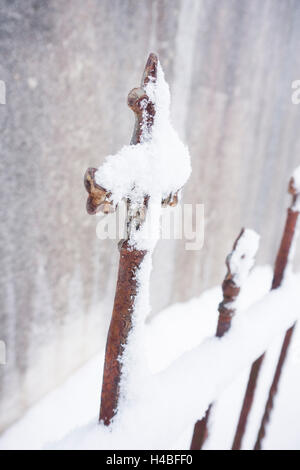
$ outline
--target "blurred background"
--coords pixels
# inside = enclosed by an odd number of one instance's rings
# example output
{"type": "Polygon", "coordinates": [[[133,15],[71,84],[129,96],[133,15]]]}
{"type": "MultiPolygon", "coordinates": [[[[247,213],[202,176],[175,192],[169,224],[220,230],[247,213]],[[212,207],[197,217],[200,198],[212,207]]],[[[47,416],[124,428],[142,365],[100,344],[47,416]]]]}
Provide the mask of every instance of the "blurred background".
{"type": "Polygon", "coordinates": [[[0,0],[0,79],[6,82],[6,105],[0,105],[1,204],[0,339],[6,342],[7,364],[0,367],[0,432],[21,415],[29,406],[62,381],[96,352],[103,348],[112,307],[118,262],[116,242],[97,240],[96,233],[97,218],[88,216],[85,209],[87,195],[83,186],[83,175],[87,167],[100,165],[106,155],[115,152],[130,141],[134,119],[125,102],[130,89],[138,85],[149,51],[157,52],[171,88],[173,124],[183,140],[188,144],[192,158],[193,173],[185,189],[183,202],[205,204],[205,241],[201,251],[186,251],[182,241],[160,241],[155,253],[151,289],[153,315],[170,304],[197,296],[205,289],[221,282],[225,271],[224,261],[242,225],[252,228],[262,234],[258,263],[273,263],[283,226],[288,199],[286,192],[290,172],[300,163],[300,105],[291,104],[292,82],[300,78],[300,4],[298,0],[69,0],[62,1],[0,0]]]}

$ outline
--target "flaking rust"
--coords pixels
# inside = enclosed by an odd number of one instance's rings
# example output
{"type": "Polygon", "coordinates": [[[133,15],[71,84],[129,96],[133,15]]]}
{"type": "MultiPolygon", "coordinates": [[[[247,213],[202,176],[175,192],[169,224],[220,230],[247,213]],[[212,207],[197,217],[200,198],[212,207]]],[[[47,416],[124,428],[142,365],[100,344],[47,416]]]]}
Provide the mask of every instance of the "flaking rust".
{"type": "Polygon", "coordinates": [[[124,241],[120,248],[120,258],[117,284],[113,310],[107,341],[103,377],[103,382],[101,398],[100,417],[103,421],[105,425],[109,425],[117,409],[120,386],[120,381],[122,370],[122,365],[119,359],[121,358],[132,326],[132,316],[134,309],[134,302],[137,292],[137,287],[136,274],[147,252],[145,251],[134,249],[128,245],[128,241],[124,241]]]}

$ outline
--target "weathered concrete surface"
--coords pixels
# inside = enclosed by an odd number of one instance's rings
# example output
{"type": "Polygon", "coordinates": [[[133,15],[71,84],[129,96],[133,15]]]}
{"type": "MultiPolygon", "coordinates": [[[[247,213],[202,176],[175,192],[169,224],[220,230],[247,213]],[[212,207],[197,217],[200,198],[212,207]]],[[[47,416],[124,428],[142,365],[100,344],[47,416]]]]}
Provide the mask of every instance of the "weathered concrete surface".
{"type": "Polygon", "coordinates": [[[179,0],[141,1],[125,0],[5,1],[0,2],[0,79],[7,83],[7,104],[0,105],[1,207],[0,338],[7,344],[7,366],[0,366],[0,431],[21,414],[25,409],[82,363],[103,344],[113,300],[118,254],[114,242],[97,240],[95,233],[97,219],[86,215],[85,208],[86,195],[82,181],[86,167],[99,165],[106,154],[114,152],[130,139],[133,122],[131,112],[126,106],[127,93],[139,80],[149,50],[159,53],[173,96],[172,116],[175,126],[189,145],[193,160],[193,174],[185,192],[184,202],[205,203],[206,227],[204,248],[199,252],[186,251],[182,242],[161,241],[155,255],[152,289],[153,312],[175,301],[184,300],[221,281],[225,272],[224,259],[242,225],[250,226],[262,234],[259,262],[273,262],[284,222],[287,184],[291,169],[300,162],[300,106],[291,104],[291,81],[300,78],[300,3],[296,0],[250,0],[179,0]]]}

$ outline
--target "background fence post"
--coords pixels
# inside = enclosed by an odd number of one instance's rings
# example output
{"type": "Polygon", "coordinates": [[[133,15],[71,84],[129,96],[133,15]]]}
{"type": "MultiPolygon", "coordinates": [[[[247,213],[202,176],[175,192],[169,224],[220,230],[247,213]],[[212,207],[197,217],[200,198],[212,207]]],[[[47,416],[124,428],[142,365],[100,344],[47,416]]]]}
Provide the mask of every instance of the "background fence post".
{"type": "MultiPolygon", "coordinates": [[[[232,251],[226,258],[227,273],[222,284],[223,299],[218,308],[219,312],[216,336],[221,337],[230,329],[232,319],[236,312],[236,301],[241,289],[242,283],[247,276],[254,263],[254,257],[258,248],[258,243],[259,237],[254,231],[243,228],[240,233],[235,242],[232,251]]],[[[211,404],[207,410],[205,415],[202,419],[197,421],[195,425],[190,450],[201,450],[205,441],[208,436],[208,423],[209,417],[213,404],[211,404]]]]}
{"type": "MultiPolygon", "coordinates": [[[[272,287],[273,289],[277,288],[281,284],[285,267],[289,258],[292,243],[296,241],[295,238],[296,227],[299,213],[298,203],[299,189],[292,176],[289,186],[289,191],[292,196],[292,206],[288,209],[288,213],[286,223],[286,228],[283,235],[279,252],[276,260],[274,277],[272,287]]],[[[285,335],[280,354],[266,404],[254,449],[257,450],[261,450],[262,446],[262,441],[266,433],[266,427],[269,421],[273,407],[275,396],[277,392],[280,379],[283,368],[287,355],[288,349],[295,329],[296,323],[290,328],[288,329],[285,335]]]]}
{"type": "MultiPolygon", "coordinates": [[[[291,248],[295,237],[296,225],[299,213],[298,203],[299,189],[295,182],[294,177],[292,177],[289,183],[288,191],[292,196],[292,201],[290,206],[287,211],[287,216],[282,238],[275,264],[273,279],[272,284],[272,289],[278,288],[281,284],[288,264],[291,248]]],[[[263,354],[252,365],[242,407],[237,428],[232,447],[232,450],[240,450],[243,437],[246,429],[247,421],[252,405],[258,378],[265,354],[263,354]]],[[[273,383],[271,387],[269,397],[256,444],[254,445],[257,449],[261,447],[261,440],[265,433],[265,426],[269,418],[274,396],[276,392],[282,367],[293,330],[293,328],[287,331],[273,383]]]]}

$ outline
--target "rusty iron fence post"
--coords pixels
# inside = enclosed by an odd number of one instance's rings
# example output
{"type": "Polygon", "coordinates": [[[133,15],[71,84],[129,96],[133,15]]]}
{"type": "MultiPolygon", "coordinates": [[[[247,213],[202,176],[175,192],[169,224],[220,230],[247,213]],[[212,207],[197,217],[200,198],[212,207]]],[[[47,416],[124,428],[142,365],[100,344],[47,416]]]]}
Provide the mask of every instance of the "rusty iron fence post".
{"type": "MultiPolygon", "coordinates": [[[[123,369],[122,360],[128,341],[129,334],[132,330],[133,326],[132,320],[135,309],[135,302],[138,291],[137,275],[148,251],[144,249],[138,249],[135,237],[145,222],[149,205],[150,196],[146,194],[140,203],[132,202],[130,196],[126,196],[127,214],[127,238],[119,243],[120,257],[117,283],[113,309],[106,346],[99,420],[106,425],[110,425],[117,411],[120,395],[120,386],[123,369]]],[[[154,86],[157,82],[158,64],[158,57],[151,52],[145,67],[140,87],[132,89],[128,96],[128,104],[135,114],[135,124],[131,141],[131,145],[141,144],[151,140],[156,111],[155,104],[147,94],[147,86],[150,81],[154,86]]],[[[94,168],[88,168],[84,180],[85,187],[88,193],[87,211],[90,215],[101,211],[107,214],[115,210],[111,191],[98,185],[95,176],[98,170],[94,168]]],[[[178,189],[161,201],[162,207],[175,206],[178,201],[178,189]]]]}
{"type": "MultiPolygon", "coordinates": [[[[128,213],[134,214],[132,220],[128,220],[128,228],[129,236],[127,240],[120,242],[120,257],[117,283],[113,309],[106,346],[99,420],[103,421],[105,425],[109,425],[117,410],[119,397],[122,368],[121,358],[127,341],[128,335],[132,327],[132,317],[137,289],[136,275],[146,254],[146,250],[135,249],[130,242],[131,231],[138,230],[143,222],[143,216],[146,211],[148,200],[145,196],[143,207],[131,209],[131,202],[128,197],[127,202],[128,213]]],[[[128,104],[135,114],[136,118],[131,144],[141,143],[145,130],[148,134],[154,122],[155,106],[147,95],[145,89],[150,79],[154,83],[157,78],[157,69],[158,59],[155,54],[150,54],[144,70],[141,87],[133,89],[128,96],[128,104]]],[[[87,204],[87,210],[90,215],[100,211],[107,213],[113,210],[113,203],[110,199],[110,191],[98,186],[95,180],[96,168],[89,168],[85,175],[85,186],[89,194],[87,204]]]]}
{"type": "Polygon", "coordinates": [[[262,442],[266,432],[266,427],[269,421],[271,413],[273,406],[275,396],[278,389],[278,386],[283,367],[291,340],[294,331],[295,325],[288,329],[285,335],[280,354],[274,377],[270,388],[268,398],[266,404],[264,413],[259,430],[256,442],[253,450],[261,450],[262,446],[262,442]]]}
{"type": "MultiPolygon", "coordinates": [[[[252,266],[252,261],[256,253],[258,246],[250,252],[246,252],[240,248],[239,243],[249,235],[250,231],[243,228],[233,245],[232,252],[227,256],[226,261],[227,272],[224,280],[222,284],[223,300],[218,306],[219,313],[216,334],[217,337],[222,337],[230,329],[232,320],[236,312],[236,307],[235,302],[237,299],[241,288],[241,284],[238,279],[239,271],[243,262],[249,263],[247,275],[252,266]],[[233,267],[231,263],[233,256],[237,256],[239,258],[233,267]]],[[[202,419],[197,421],[194,427],[193,435],[191,443],[190,450],[201,450],[208,436],[208,423],[213,404],[210,405],[202,419]]],[[[251,232],[256,236],[258,241],[258,236],[255,232],[251,232]]]]}
{"type": "MultiPolygon", "coordinates": [[[[276,260],[275,271],[272,288],[274,289],[280,286],[283,276],[284,271],[289,255],[295,234],[298,216],[299,215],[298,202],[299,190],[296,186],[293,178],[291,178],[289,186],[289,191],[292,196],[292,204],[288,211],[286,226],[282,240],[280,249],[276,260]]],[[[287,357],[288,349],[295,329],[296,323],[292,327],[287,330],[284,339],[280,353],[273,380],[270,388],[269,393],[257,438],[254,448],[254,450],[261,450],[262,446],[262,442],[266,433],[266,428],[270,418],[273,407],[274,399],[277,392],[280,379],[284,364],[287,357]]]]}
{"type": "MultiPolygon", "coordinates": [[[[276,289],[281,285],[289,259],[290,252],[294,238],[299,211],[297,206],[299,191],[295,184],[293,176],[289,183],[288,191],[292,196],[292,201],[290,206],[287,210],[287,218],[275,264],[273,279],[271,289],[276,289]]],[[[258,378],[265,355],[265,352],[252,365],[237,428],[232,446],[232,450],[241,450],[242,441],[246,428],[248,417],[252,407],[258,378]]],[[[255,447],[256,451],[261,448],[261,442],[265,434],[265,428],[268,421],[273,404],[274,397],[276,393],[282,369],[294,328],[293,326],[286,333],[275,374],[266,405],[265,412],[261,424],[255,447]]]]}

